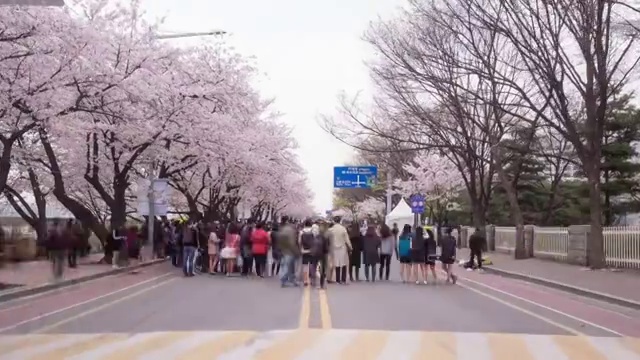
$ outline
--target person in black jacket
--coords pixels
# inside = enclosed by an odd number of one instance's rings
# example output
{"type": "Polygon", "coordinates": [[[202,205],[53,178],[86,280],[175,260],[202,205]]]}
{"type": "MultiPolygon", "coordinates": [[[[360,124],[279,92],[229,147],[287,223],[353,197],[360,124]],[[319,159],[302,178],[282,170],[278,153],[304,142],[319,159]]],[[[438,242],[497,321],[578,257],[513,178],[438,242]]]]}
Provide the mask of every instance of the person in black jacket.
{"type": "Polygon", "coordinates": [[[453,272],[453,265],[455,261],[457,249],[456,248],[456,239],[452,235],[452,228],[447,228],[443,237],[440,241],[441,250],[440,261],[441,261],[443,270],[447,273],[447,283],[452,281],[454,285],[457,281],[457,276],[453,272]]]}
{"type": "Polygon", "coordinates": [[[468,264],[469,268],[475,268],[476,264],[475,265],[473,261],[477,259],[477,268],[481,270],[482,268],[482,251],[485,245],[486,241],[479,228],[476,228],[474,233],[469,237],[470,259],[468,264]]]}
{"type": "Polygon", "coordinates": [[[349,238],[352,246],[352,250],[349,256],[349,277],[351,282],[358,281],[360,281],[360,270],[362,262],[363,237],[357,223],[355,222],[350,225],[349,231],[349,238]],[[354,275],[354,269],[355,271],[355,278],[354,275]]]}

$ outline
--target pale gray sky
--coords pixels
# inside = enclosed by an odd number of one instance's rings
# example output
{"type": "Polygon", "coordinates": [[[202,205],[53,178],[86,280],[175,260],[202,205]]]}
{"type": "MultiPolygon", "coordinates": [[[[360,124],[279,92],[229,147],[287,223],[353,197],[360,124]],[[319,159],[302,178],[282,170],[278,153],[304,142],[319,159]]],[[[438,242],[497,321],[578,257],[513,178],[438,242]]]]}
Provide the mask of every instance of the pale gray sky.
{"type": "Polygon", "coordinates": [[[352,157],[353,151],[332,138],[318,127],[316,120],[319,113],[332,113],[337,105],[337,96],[342,90],[354,95],[358,91],[371,92],[371,84],[364,61],[371,57],[370,48],[360,39],[370,21],[376,20],[378,15],[385,17],[404,1],[400,0],[177,0],[143,0],[144,7],[150,16],[166,18],[162,30],[173,32],[190,32],[220,29],[228,32],[227,40],[242,54],[255,57],[256,64],[260,71],[265,74],[257,86],[265,95],[276,98],[275,107],[284,114],[283,120],[295,127],[295,137],[300,144],[299,154],[308,174],[311,187],[315,194],[314,207],[323,212],[331,208],[333,167],[342,165],[352,157]]]}

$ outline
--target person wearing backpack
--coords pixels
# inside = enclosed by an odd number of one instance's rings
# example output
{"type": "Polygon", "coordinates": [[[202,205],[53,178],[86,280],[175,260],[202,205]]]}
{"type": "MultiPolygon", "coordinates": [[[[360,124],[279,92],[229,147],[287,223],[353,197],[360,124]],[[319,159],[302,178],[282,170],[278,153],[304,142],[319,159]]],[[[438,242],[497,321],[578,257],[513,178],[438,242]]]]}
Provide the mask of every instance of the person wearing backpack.
{"type": "Polygon", "coordinates": [[[311,279],[312,286],[317,286],[318,290],[325,288],[325,281],[326,281],[328,257],[330,250],[330,243],[326,233],[326,227],[316,223],[312,228],[314,235],[314,242],[311,253],[313,257],[313,267],[310,271],[312,276],[311,279]],[[320,274],[319,284],[316,283],[318,270],[318,266],[320,267],[319,276],[320,274]]]}
{"type": "Polygon", "coordinates": [[[316,236],[313,231],[312,224],[311,220],[305,220],[303,228],[300,233],[299,238],[299,243],[301,251],[302,257],[302,274],[303,282],[304,286],[308,286],[310,279],[310,270],[316,268],[315,260],[312,251],[315,241],[316,236]]]}
{"type": "Polygon", "coordinates": [[[396,254],[401,264],[400,267],[400,276],[403,283],[408,282],[411,278],[411,262],[412,233],[411,225],[405,224],[403,228],[402,232],[398,240],[396,254]]]}

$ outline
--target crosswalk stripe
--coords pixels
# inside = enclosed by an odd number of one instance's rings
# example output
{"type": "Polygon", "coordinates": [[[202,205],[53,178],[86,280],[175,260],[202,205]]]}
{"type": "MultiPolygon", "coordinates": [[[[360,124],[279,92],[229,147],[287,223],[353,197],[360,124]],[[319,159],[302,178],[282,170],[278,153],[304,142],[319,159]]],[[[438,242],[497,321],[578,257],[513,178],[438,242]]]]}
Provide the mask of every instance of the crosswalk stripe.
{"type": "Polygon", "coordinates": [[[157,336],[162,333],[153,332],[155,333],[142,333],[133,335],[129,335],[124,341],[116,342],[117,343],[100,344],[95,348],[90,350],[87,352],[75,355],[68,358],[70,360],[100,359],[107,356],[112,353],[128,347],[134,345],[139,342],[157,336]]]}
{"type": "Polygon", "coordinates": [[[223,332],[211,332],[209,333],[197,333],[189,335],[187,338],[173,342],[168,346],[148,352],[137,359],[140,360],[156,360],[162,358],[175,359],[186,353],[191,354],[198,351],[196,347],[203,344],[210,344],[213,340],[230,335],[223,332]]]}
{"type": "Polygon", "coordinates": [[[472,333],[456,333],[457,342],[456,351],[457,355],[456,359],[461,360],[492,360],[488,341],[484,334],[472,333]]]}
{"type": "Polygon", "coordinates": [[[286,338],[277,342],[272,346],[259,352],[255,358],[257,360],[284,360],[289,359],[293,360],[316,342],[318,337],[322,332],[318,330],[310,330],[305,329],[301,330],[290,332],[286,338]]]}
{"type": "Polygon", "coordinates": [[[634,352],[639,356],[640,356],[640,339],[630,338],[624,338],[622,342],[624,347],[634,352]]]}
{"type": "Polygon", "coordinates": [[[551,337],[547,336],[533,335],[526,335],[525,338],[526,344],[527,342],[529,352],[535,360],[547,360],[551,359],[558,360],[569,360],[566,355],[556,344],[551,337]]]}
{"type": "Polygon", "coordinates": [[[415,360],[420,359],[419,354],[432,354],[434,359],[445,360],[453,360],[457,359],[457,339],[454,334],[450,333],[432,332],[434,333],[425,333],[421,334],[420,346],[419,349],[416,353],[415,360]]]}
{"type": "Polygon", "coordinates": [[[566,355],[570,359],[579,359],[602,360],[608,359],[602,354],[596,350],[584,336],[557,336],[554,340],[566,355]]]}
{"type": "MultiPolygon", "coordinates": [[[[291,331],[282,331],[278,332],[271,332],[259,334],[248,343],[247,346],[229,351],[218,357],[218,360],[252,359],[261,351],[270,347],[276,342],[286,339],[287,336],[290,335],[291,331]]],[[[185,356],[183,360],[187,360],[191,357],[185,356]]]]}
{"type": "Polygon", "coordinates": [[[18,350],[25,347],[41,346],[54,341],[59,341],[63,335],[33,335],[25,337],[11,336],[9,341],[0,344],[0,354],[8,354],[18,350]]]}
{"type": "Polygon", "coordinates": [[[512,360],[517,358],[521,360],[534,360],[533,358],[528,350],[528,346],[525,340],[520,336],[512,334],[505,334],[501,335],[495,334],[489,334],[488,336],[489,348],[491,349],[494,360],[512,360]]]}
{"type": "Polygon", "coordinates": [[[339,358],[346,360],[359,359],[374,359],[380,353],[387,343],[387,338],[389,334],[387,332],[379,331],[366,330],[358,334],[353,341],[346,346],[340,355],[339,358]]]}
{"type": "Polygon", "coordinates": [[[351,342],[356,335],[358,331],[350,330],[334,330],[322,334],[318,342],[312,347],[308,349],[297,358],[297,360],[324,360],[337,358],[347,344],[351,342]]]}
{"type": "Polygon", "coordinates": [[[64,359],[82,354],[95,348],[100,345],[107,345],[126,340],[127,335],[117,334],[102,334],[98,336],[89,338],[62,348],[48,352],[43,353],[37,356],[35,356],[30,360],[41,360],[60,359],[64,359]]]}
{"type": "Polygon", "coordinates": [[[155,336],[143,339],[125,348],[122,348],[109,354],[101,359],[106,360],[120,360],[126,358],[136,358],[143,355],[150,349],[157,349],[166,346],[169,342],[183,339],[190,334],[186,332],[179,333],[160,333],[155,336]]]}
{"type": "Polygon", "coordinates": [[[182,360],[186,360],[213,359],[240,347],[256,337],[259,333],[250,331],[234,331],[236,332],[231,332],[202,343],[176,358],[182,360]]]}
{"type": "Polygon", "coordinates": [[[412,360],[412,354],[419,352],[419,348],[421,344],[420,334],[416,332],[406,331],[395,331],[389,335],[386,344],[377,357],[378,360],[412,360]]]}
{"type": "Polygon", "coordinates": [[[85,335],[67,336],[60,340],[56,341],[50,341],[40,346],[34,346],[28,345],[9,353],[5,353],[0,359],[28,359],[41,354],[45,354],[58,349],[63,348],[88,339],[99,336],[96,334],[93,335],[85,335]]]}
{"type": "Polygon", "coordinates": [[[640,355],[636,354],[623,346],[621,346],[619,338],[603,338],[592,338],[588,339],[595,349],[597,349],[600,353],[605,354],[609,357],[617,359],[621,359],[640,360],[640,355]]]}
{"type": "Polygon", "coordinates": [[[216,359],[228,360],[241,359],[274,360],[374,359],[383,360],[435,359],[442,360],[510,360],[516,358],[524,360],[598,360],[602,359],[621,360],[640,360],[640,339],[630,338],[516,334],[494,334],[408,331],[390,331],[335,329],[300,329],[261,332],[251,331],[219,331],[163,332],[132,334],[62,334],[14,335],[0,336],[0,360],[55,360],[120,359],[158,360],[169,359],[195,360],[216,359]]]}

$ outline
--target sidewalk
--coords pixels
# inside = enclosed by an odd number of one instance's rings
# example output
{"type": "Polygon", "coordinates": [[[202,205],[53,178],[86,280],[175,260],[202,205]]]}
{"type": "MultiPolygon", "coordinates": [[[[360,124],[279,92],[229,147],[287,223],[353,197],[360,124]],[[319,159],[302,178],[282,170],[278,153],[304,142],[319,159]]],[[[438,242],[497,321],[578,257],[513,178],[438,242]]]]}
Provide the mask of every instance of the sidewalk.
{"type": "MultiPolygon", "coordinates": [[[[50,261],[44,260],[34,261],[19,263],[9,263],[0,269],[0,302],[9,300],[67,286],[107,276],[130,271],[165,261],[165,259],[159,259],[140,262],[133,260],[130,266],[116,269],[107,264],[99,264],[98,262],[103,256],[102,252],[98,254],[92,254],[84,258],[78,258],[78,267],[74,269],[65,266],[63,277],[61,281],[53,282],[52,275],[52,266],[50,261]]],[[[151,259],[150,255],[145,259],[151,259]]]]}
{"type": "MultiPolygon", "coordinates": [[[[30,287],[41,285],[48,283],[52,280],[52,267],[51,262],[44,260],[15,263],[6,263],[0,270],[0,284],[25,286],[30,287]]],[[[86,257],[78,259],[78,267],[74,269],[69,268],[65,266],[63,279],[68,280],[75,279],[96,274],[113,269],[109,264],[96,264],[104,255],[100,254],[91,254],[86,257]]]]}
{"type": "MultiPolygon", "coordinates": [[[[486,254],[494,264],[487,266],[487,270],[502,275],[519,278],[555,288],[603,300],[616,302],[622,305],[640,308],[640,273],[631,269],[615,271],[609,269],[601,270],[591,270],[586,268],[552,261],[533,258],[522,260],[515,260],[512,255],[493,252],[486,254]]],[[[468,258],[468,249],[461,249],[459,258],[468,258]]]]}

